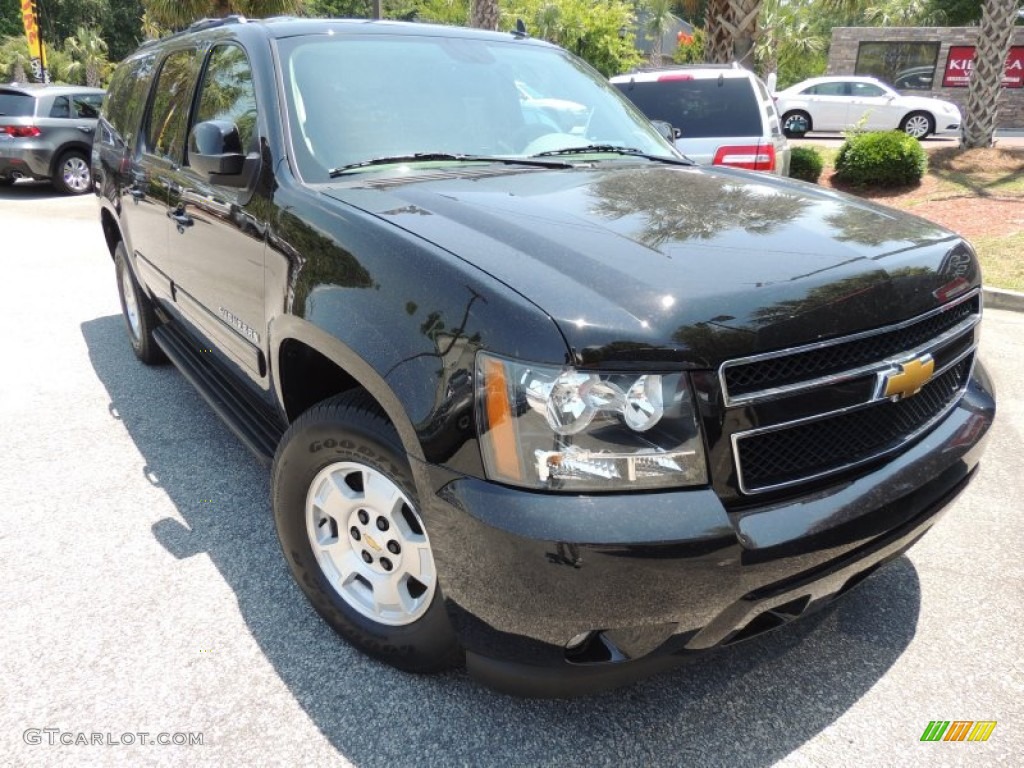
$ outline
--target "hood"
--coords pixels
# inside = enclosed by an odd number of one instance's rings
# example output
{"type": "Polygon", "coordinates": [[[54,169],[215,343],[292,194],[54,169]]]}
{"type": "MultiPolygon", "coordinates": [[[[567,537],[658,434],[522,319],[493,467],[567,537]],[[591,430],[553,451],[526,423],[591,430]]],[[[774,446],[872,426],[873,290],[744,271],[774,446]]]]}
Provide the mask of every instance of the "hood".
{"type": "Polygon", "coordinates": [[[327,187],[324,194],[378,216],[447,250],[521,293],[555,320],[580,363],[629,366],[655,362],[700,367],[715,366],[724,359],[776,349],[889,324],[924,312],[979,283],[979,275],[972,254],[959,259],[945,258],[961,241],[952,233],[926,221],[804,183],[741,171],[613,162],[562,170],[500,168],[477,166],[351,179],[327,187]]]}

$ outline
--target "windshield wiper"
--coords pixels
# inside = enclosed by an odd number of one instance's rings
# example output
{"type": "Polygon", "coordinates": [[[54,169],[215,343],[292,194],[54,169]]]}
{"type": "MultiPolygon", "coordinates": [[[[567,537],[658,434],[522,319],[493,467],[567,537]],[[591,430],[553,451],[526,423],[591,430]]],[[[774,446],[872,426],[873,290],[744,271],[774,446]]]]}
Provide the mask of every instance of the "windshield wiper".
{"type": "Polygon", "coordinates": [[[592,144],[583,146],[544,151],[530,156],[532,158],[554,157],[568,155],[609,153],[642,158],[654,161],[677,165],[691,166],[695,164],[691,159],[656,155],[644,152],[640,149],[607,144],[592,144]]]}
{"type": "Polygon", "coordinates": [[[439,152],[424,152],[405,155],[386,156],[340,166],[329,171],[330,178],[335,178],[351,171],[374,166],[415,162],[447,161],[458,162],[479,162],[500,163],[508,165],[522,165],[534,167],[562,169],[574,167],[569,163],[563,161],[467,154],[459,154],[439,152]]]}

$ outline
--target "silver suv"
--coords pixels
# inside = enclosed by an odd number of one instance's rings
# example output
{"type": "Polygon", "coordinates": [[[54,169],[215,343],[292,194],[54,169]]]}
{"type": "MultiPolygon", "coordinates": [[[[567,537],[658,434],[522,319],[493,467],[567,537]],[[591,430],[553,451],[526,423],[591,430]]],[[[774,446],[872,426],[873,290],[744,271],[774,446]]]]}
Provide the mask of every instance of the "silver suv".
{"type": "Polygon", "coordinates": [[[63,86],[36,84],[0,85],[0,187],[10,185],[20,178],[51,180],[55,189],[68,194],[82,194],[92,190],[90,163],[91,148],[104,93],[102,89],[79,86],[63,86]]]}
{"type": "Polygon", "coordinates": [[[706,165],[722,165],[775,173],[782,176],[789,175],[790,149],[781,127],[773,101],[765,84],[754,73],[735,65],[703,65],[643,71],[611,77],[610,81],[650,119],[669,123],[676,131],[676,147],[695,162],[706,165]]]}

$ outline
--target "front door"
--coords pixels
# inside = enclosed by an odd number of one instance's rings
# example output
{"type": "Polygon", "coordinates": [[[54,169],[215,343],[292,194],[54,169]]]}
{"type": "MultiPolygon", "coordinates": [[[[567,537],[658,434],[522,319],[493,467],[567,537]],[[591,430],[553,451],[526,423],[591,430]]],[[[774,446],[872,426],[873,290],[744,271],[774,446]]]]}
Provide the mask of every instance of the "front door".
{"type": "Polygon", "coordinates": [[[851,108],[849,118],[850,124],[857,124],[860,120],[864,121],[864,130],[890,130],[896,127],[896,121],[892,115],[891,99],[886,91],[874,84],[861,82],[851,82],[851,108]]]}
{"type": "MultiPolygon", "coordinates": [[[[229,186],[212,183],[189,165],[187,154],[173,175],[168,190],[168,262],[177,306],[199,336],[211,342],[210,348],[223,362],[239,368],[259,390],[270,391],[265,354],[266,328],[264,293],[264,244],[266,228],[253,189],[257,176],[253,172],[248,187],[229,186]]],[[[189,127],[208,120],[226,121],[237,126],[243,152],[258,158],[260,143],[257,106],[250,63],[243,49],[232,42],[214,46],[208,55],[189,127]]]]}

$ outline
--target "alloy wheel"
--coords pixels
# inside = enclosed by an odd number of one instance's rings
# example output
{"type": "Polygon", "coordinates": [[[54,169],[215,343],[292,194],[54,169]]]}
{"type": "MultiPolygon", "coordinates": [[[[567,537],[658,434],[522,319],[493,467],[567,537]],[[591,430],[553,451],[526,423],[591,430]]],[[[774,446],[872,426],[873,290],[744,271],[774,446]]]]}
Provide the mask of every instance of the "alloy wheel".
{"type": "Polygon", "coordinates": [[[138,302],[136,296],[132,276],[126,264],[121,271],[122,295],[123,293],[125,313],[133,339],[138,340],[141,335],[141,325],[138,302]]]}
{"type": "Polygon", "coordinates": [[[436,586],[436,573],[432,554],[425,530],[410,500],[392,480],[377,470],[356,462],[337,462],[324,467],[312,481],[306,499],[306,528],[313,553],[325,578],[346,603],[366,618],[390,626],[403,626],[418,620],[430,606],[436,586]]]}
{"type": "Polygon", "coordinates": [[[65,185],[70,189],[77,193],[81,193],[87,191],[91,182],[91,173],[88,165],[81,157],[75,156],[71,156],[63,163],[62,170],[62,178],[65,185]]]}
{"type": "Polygon", "coordinates": [[[925,115],[912,115],[905,123],[904,129],[907,134],[918,139],[924,138],[930,132],[930,121],[925,115]]]}

